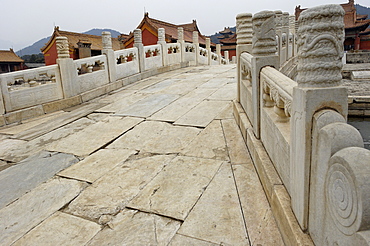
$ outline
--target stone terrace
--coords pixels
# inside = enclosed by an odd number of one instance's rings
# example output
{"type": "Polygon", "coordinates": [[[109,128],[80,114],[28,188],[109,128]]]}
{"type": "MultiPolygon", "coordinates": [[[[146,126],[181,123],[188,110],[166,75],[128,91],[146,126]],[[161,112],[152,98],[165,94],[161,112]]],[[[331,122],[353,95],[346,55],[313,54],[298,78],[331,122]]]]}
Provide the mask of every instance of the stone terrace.
{"type": "Polygon", "coordinates": [[[57,112],[0,129],[0,191],[0,245],[254,245],[284,245],[267,200],[241,134],[232,114],[232,101],[236,95],[236,65],[189,67],[151,77],[125,87],[106,96],[98,98],[74,108],[57,112]]]}

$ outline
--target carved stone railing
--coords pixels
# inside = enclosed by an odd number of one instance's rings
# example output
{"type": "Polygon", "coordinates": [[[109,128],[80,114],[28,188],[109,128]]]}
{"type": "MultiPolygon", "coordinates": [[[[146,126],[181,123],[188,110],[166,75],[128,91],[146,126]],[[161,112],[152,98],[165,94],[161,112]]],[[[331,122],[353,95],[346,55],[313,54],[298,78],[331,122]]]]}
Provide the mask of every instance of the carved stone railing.
{"type": "Polygon", "coordinates": [[[144,46],[145,60],[145,69],[147,70],[157,68],[162,66],[162,49],[161,45],[157,44],[157,45],[144,46]]]}
{"type": "Polygon", "coordinates": [[[198,32],[193,32],[193,43],[186,43],[183,38],[183,30],[179,29],[179,41],[175,43],[165,43],[165,31],[162,27],[158,29],[158,44],[144,47],[140,28],[134,31],[134,47],[113,52],[111,34],[107,32],[102,32],[102,55],[76,60],[70,58],[68,41],[66,37],[56,37],[56,44],[58,56],[57,65],[15,72],[0,74],[0,126],[17,122],[27,118],[31,118],[63,108],[86,101],[123,86],[154,74],[185,66],[224,64],[229,63],[221,58],[221,54],[212,53],[212,60],[208,54],[211,54],[211,49],[209,40],[207,49],[199,48],[198,32]],[[65,100],[61,103],[57,100],[65,100]],[[22,110],[21,114],[17,110],[22,110]]]}
{"type": "Polygon", "coordinates": [[[292,103],[293,99],[292,97],[293,93],[293,89],[298,83],[294,81],[275,69],[271,67],[266,67],[261,70],[261,81],[263,89],[263,99],[265,107],[269,107],[274,106],[274,111],[281,119],[285,119],[291,116],[292,110],[292,103]]]}
{"type": "MultiPolygon", "coordinates": [[[[302,11],[298,21],[298,31],[290,27],[290,32],[281,30],[287,29],[286,20],[282,21],[287,15],[280,12],[263,11],[253,15],[253,37],[251,50],[242,42],[238,42],[238,100],[235,104],[234,113],[250,152],[270,202],[278,208],[275,215],[282,220],[277,222],[283,226],[284,242],[289,245],[312,245],[311,238],[316,245],[370,245],[370,151],[363,148],[363,141],[359,131],[346,123],[348,109],[346,88],[341,85],[341,59],[343,55],[344,27],[343,21],[344,11],[340,5],[325,5],[302,11]],[[295,58],[288,59],[290,54],[295,52],[295,40],[289,41],[285,35],[285,48],[290,41],[294,44],[290,53],[285,49],[283,58],[281,53],[284,48],[284,33],[297,37],[297,74],[294,81],[279,71],[279,66],[283,64],[282,71],[294,74],[289,68],[296,64],[295,58]],[[306,236],[304,240],[297,243],[297,231],[306,236]],[[280,29],[277,43],[275,32],[276,24],[280,29]],[[280,193],[275,192],[275,186],[284,186],[280,193]],[[291,206],[287,206],[284,201],[289,201],[291,206]]],[[[238,32],[247,33],[240,25],[238,32]]],[[[250,16],[246,14],[240,16],[250,16]]]]}
{"type": "Polygon", "coordinates": [[[0,78],[1,84],[1,89],[5,106],[5,110],[8,112],[28,107],[47,102],[63,98],[63,94],[61,88],[61,83],[58,65],[52,65],[50,66],[33,69],[2,74],[0,78]]]}
{"type": "Polygon", "coordinates": [[[204,48],[200,47],[199,50],[199,64],[202,65],[207,65],[208,63],[208,50],[204,48]]]}
{"type": "Polygon", "coordinates": [[[177,43],[169,43],[171,44],[167,44],[167,54],[168,64],[179,64],[181,61],[181,48],[180,50],[181,45],[177,43]]]}
{"type": "Polygon", "coordinates": [[[109,77],[107,67],[107,59],[105,55],[96,56],[77,60],[73,61],[78,75],[76,79],[76,84],[79,89],[79,94],[93,89],[109,83],[109,77]]]}
{"type": "Polygon", "coordinates": [[[134,48],[119,50],[114,52],[115,58],[116,64],[117,62],[116,69],[116,78],[119,79],[133,75],[139,73],[138,53],[138,49],[134,47],[134,48]]]}

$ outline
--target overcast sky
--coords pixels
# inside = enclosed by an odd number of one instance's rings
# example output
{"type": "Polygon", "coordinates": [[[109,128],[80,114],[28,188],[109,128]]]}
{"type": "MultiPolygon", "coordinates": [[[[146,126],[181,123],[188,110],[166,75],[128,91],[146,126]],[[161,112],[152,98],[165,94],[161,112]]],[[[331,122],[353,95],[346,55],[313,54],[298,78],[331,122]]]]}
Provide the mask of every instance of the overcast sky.
{"type": "MultiPolygon", "coordinates": [[[[76,32],[83,32],[95,28],[108,28],[116,30],[122,33],[128,33],[137,27],[143,17],[144,9],[148,12],[150,17],[172,23],[177,24],[189,23],[195,19],[202,34],[211,35],[221,30],[226,26],[235,26],[235,16],[240,13],[256,13],[263,10],[280,10],[294,14],[295,6],[299,5],[303,8],[332,3],[345,3],[346,0],[311,0],[225,0],[221,1],[213,0],[187,0],[183,1],[175,0],[58,0],[0,0],[0,50],[12,48],[16,51],[52,34],[54,25],[59,26],[61,30],[76,32]]],[[[369,7],[369,0],[356,0],[355,3],[369,7]]]]}

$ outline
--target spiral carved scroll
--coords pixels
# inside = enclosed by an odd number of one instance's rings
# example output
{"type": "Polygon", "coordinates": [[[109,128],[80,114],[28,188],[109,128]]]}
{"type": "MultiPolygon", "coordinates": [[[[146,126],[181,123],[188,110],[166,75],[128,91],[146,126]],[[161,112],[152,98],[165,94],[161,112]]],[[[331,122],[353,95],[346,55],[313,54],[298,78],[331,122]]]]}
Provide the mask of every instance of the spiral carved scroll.
{"type": "Polygon", "coordinates": [[[338,163],[334,163],[329,169],[327,175],[325,188],[327,197],[328,206],[334,222],[338,229],[343,233],[347,235],[351,235],[357,231],[358,203],[358,196],[354,180],[352,175],[350,171],[343,165],[338,163]]]}

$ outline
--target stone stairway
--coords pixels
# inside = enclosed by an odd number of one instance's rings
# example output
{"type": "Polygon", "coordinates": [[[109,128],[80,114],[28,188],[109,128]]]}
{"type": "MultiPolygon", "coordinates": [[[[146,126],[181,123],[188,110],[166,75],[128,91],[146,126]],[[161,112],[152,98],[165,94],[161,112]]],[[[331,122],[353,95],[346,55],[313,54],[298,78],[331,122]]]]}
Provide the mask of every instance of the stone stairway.
{"type": "Polygon", "coordinates": [[[263,189],[240,132],[232,114],[232,102],[236,95],[236,65],[189,67],[151,77],[74,108],[57,112],[0,129],[0,245],[284,245],[263,189]]]}

